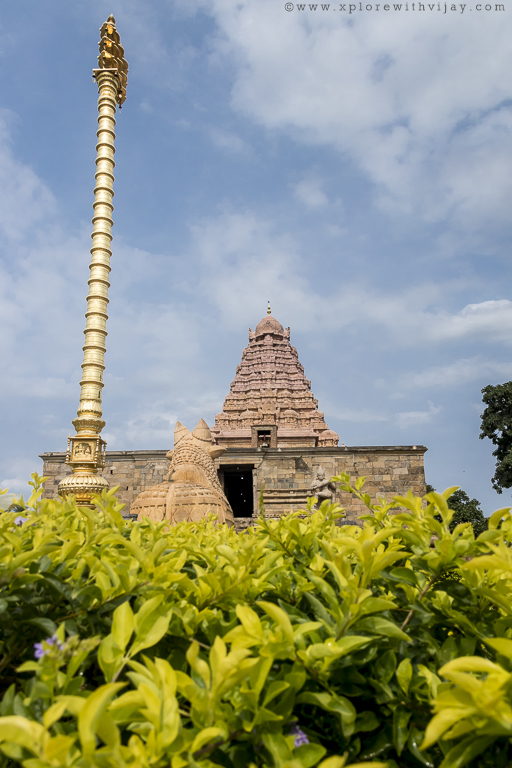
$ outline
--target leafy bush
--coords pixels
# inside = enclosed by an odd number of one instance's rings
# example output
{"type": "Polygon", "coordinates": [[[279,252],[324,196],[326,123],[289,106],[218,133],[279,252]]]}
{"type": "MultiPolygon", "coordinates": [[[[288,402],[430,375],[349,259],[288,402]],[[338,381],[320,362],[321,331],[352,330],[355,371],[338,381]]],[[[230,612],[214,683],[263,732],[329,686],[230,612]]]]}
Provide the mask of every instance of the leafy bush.
{"type": "MultiPolygon", "coordinates": [[[[452,518],[449,527],[452,532],[459,523],[471,523],[476,537],[488,529],[488,520],[484,515],[481,509],[479,501],[475,498],[471,499],[465,491],[460,488],[453,492],[449,499],[450,508],[455,513],[452,518]]],[[[426,489],[428,493],[437,490],[432,486],[427,484],[426,489]]]]}
{"type": "Polygon", "coordinates": [[[369,506],[362,527],[336,524],[344,515],[338,506],[325,503],[303,520],[298,512],[274,521],[261,516],[256,527],[240,535],[211,521],[176,525],[126,522],[112,490],[95,500],[95,509],[78,507],[71,501],[40,501],[42,479],[33,474],[33,494],[22,512],[0,514],[0,651],[1,657],[0,768],[23,765],[27,768],[164,768],[267,768],[352,767],[504,768],[512,762],[512,566],[510,510],[499,510],[490,518],[488,530],[476,539],[469,523],[450,531],[449,490],[419,499],[410,494],[372,506],[360,479],[352,489],[347,474],[335,479],[369,506]]]}

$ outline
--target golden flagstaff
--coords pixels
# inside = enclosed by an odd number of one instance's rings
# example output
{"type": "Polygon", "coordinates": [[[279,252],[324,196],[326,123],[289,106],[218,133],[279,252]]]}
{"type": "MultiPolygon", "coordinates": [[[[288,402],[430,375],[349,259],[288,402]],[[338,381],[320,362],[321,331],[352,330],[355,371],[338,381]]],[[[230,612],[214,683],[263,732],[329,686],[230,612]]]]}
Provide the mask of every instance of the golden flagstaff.
{"type": "Polygon", "coordinates": [[[106,443],[100,435],[105,423],[102,418],[101,395],[103,380],[108,295],[111,252],[114,168],[115,112],[118,103],[120,108],[125,100],[128,66],[112,14],[102,26],[99,47],[98,68],[92,71],[98,87],[98,121],[94,208],[89,287],[87,300],[86,322],[80,400],[77,416],[72,422],[76,432],[73,437],[69,436],[66,462],[73,471],[59,483],[59,496],[74,495],[80,505],[89,505],[93,496],[108,488],[108,482],[99,472],[105,465],[105,455],[106,443]]]}

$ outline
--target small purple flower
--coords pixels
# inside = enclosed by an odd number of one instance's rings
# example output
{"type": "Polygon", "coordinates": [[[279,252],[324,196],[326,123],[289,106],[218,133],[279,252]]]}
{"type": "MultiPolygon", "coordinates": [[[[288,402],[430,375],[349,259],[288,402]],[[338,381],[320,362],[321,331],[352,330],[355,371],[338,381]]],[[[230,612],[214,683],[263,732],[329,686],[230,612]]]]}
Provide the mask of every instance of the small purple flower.
{"type": "Polygon", "coordinates": [[[29,518],[21,516],[19,516],[15,518],[14,523],[17,525],[21,525],[29,519],[29,518]]]}
{"type": "Polygon", "coordinates": [[[294,747],[296,748],[310,743],[307,736],[301,729],[298,725],[293,725],[289,733],[295,737],[294,747]]]}
{"type": "Polygon", "coordinates": [[[35,643],[33,647],[34,647],[34,656],[36,659],[40,659],[46,655],[49,654],[53,647],[55,647],[59,650],[63,650],[64,646],[58,638],[56,634],[51,637],[46,639],[40,643],[35,643]],[[48,646],[45,648],[44,646],[48,646]]]}
{"type": "Polygon", "coordinates": [[[34,656],[37,660],[41,658],[45,655],[45,651],[43,647],[42,643],[35,643],[33,647],[34,647],[34,656]]]}

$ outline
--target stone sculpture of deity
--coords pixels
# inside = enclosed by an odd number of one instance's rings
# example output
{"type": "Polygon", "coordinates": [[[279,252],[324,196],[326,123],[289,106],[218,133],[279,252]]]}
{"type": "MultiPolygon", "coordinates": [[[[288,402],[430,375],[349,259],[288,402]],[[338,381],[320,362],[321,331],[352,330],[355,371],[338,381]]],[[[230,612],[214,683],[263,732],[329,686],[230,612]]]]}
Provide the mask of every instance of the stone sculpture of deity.
{"type": "Polygon", "coordinates": [[[313,508],[317,510],[323,501],[327,500],[331,503],[333,503],[334,495],[336,488],[335,483],[331,482],[328,478],[323,467],[319,466],[317,470],[316,477],[313,481],[311,487],[311,495],[317,498],[317,502],[313,508]]]}

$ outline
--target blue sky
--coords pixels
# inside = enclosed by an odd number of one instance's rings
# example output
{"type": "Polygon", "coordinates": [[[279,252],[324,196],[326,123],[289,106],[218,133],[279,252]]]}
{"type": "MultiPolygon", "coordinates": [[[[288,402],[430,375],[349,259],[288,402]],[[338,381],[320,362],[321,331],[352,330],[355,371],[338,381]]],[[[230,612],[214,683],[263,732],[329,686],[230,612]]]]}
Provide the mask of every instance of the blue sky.
{"type": "Polygon", "coordinates": [[[109,450],[171,448],[176,418],[192,427],[201,416],[211,425],[224,400],[251,328],[264,316],[269,298],[274,316],[287,327],[329,425],[346,445],[424,444],[427,481],[440,488],[459,484],[489,512],[510,502],[510,491],[498,497],[490,483],[494,468],[491,442],[478,440],[483,386],[512,380],[510,258],[512,193],[511,2],[501,11],[474,3],[402,9],[341,10],[340,4],[286,11],[282,0],[69,1],[5,0],[0,10],[0,276],[1,428],[0,487],[22,491],[31,472],[40,469],[39,452],[64,450],[78,403],[93,198],[97,91],[92,79],[100,24],[113,11],[129,63],[127,101],[118,117],[113,251],[103,406],[109,450]]]}

